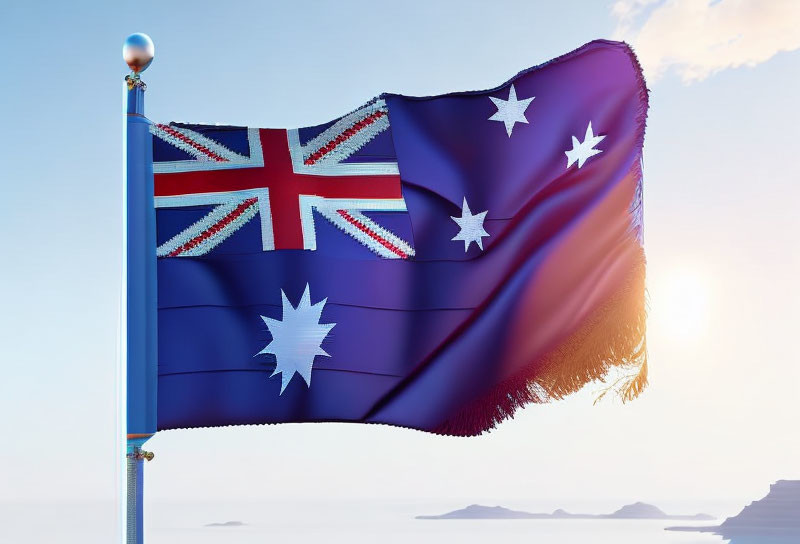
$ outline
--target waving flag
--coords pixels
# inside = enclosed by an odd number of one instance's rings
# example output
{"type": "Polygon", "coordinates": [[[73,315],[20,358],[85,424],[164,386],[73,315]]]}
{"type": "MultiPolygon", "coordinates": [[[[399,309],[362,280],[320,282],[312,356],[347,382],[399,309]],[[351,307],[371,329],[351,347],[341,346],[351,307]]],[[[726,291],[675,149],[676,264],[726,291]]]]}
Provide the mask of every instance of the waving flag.
{"type": "Polygon", "coordinates": [[[637,62],[627,45],[599,40],[544,65],[523,72],[494,90],[418,98],[387,94],[328,124],[288,130],[170,123],[152,125],[158,245],[158,429],[290,422],[341,421],[390,424],[444,434],[474,435],[491,428],[524,404],[560,398],[619,366],[625,372],[616,387],[625,399],[635,397],[646,382],[641,163],[648,95],[637,62]]]}

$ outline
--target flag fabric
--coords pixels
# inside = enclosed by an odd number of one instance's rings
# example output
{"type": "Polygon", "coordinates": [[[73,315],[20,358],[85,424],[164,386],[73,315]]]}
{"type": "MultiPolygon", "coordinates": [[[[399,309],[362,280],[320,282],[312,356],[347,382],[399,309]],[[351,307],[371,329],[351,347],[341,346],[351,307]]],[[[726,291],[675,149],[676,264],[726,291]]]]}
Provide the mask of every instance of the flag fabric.
{"type": "Polygon", "coordinates": [[[595,41],[555,60],[523,72],[493,90],[419,98],[385,94],[337,120],[317,126],[290,130],[173,123],[152,125],[158,245],[158,430],[229,425],[327,421],[381,423],[452,435],[475,435],[490,429],[525,404],[561,398],[618,367],[623,376],[608,386],[629,400],[646,384],[646,371],[641,162],[648,94],[634,53],[622,42],[595,41]]]}

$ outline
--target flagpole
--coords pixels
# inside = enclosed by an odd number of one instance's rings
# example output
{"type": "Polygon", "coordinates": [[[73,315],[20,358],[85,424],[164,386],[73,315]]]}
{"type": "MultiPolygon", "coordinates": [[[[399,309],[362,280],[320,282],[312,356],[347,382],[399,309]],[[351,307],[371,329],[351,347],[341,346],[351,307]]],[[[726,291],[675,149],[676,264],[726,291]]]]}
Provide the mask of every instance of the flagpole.
{"type": "Polygon", "coordinates": [[[126,376],[126,492],[123,498],[125,506],[125,544],[143,544],[143,460],[152,460],[153,454],[142,449],[143,445],[156,431],[157,338],[156,246],[153,169],[152,164],[152,137],[149,130],[151,122],[144,116],[144,94],[146,86],[139,76],[151,63],[154,55],[153,41],[147,35],[138,33],[128,36],[123,46],[123,57],[132,71],[125,79],[124,151],[123,224],[123,253],[124,301],[122,307],[122,337],[126,376]]]}

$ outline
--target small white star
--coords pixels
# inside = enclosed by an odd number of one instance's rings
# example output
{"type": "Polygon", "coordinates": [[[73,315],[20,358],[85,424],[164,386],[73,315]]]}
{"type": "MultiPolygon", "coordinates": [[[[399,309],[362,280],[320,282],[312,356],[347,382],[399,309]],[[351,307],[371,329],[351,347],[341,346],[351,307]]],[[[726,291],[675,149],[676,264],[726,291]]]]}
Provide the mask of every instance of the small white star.
{"type": "Polygon", "coordinates": [[[572,136],[572,142],[573,148],[565,152],[568,161],[567,168],[568,168],[577,161],[580,169],[589,158],[602,152],[602,150],[594,149],[597,144],[605,138],[605,135],[599,136],[594,135],[591,122],[589,122],[585,135],[584,141],[581,144],[575,136],[572,136]]]}
{"type": "Polygon", "coordinates": [[[491,116],[488,120],[500,121],[504,123],[509,137],[511,137],[514,125],[518,122],[528,124],[528,121],[525,116],[525,112],[528,107],[535,97],[518,100],[513,83],[510,88],[508,101],[493,97],[489,97],[496,107],[499,110],[491,116]]]}
{"type": "Polygon", "coordinates": [[[310,299],[310,289],[308,283],[297,307],[292,306],[283,290],[281,290],[282,300],[282,321],[261,316],[273,339],[259,354],[273,354],[276,358],[276,367],[270,378],[281,373],[281,387],[280,394],[282,394],[295,373],[301,374],[309,388],[314,358],[318,355],[330,356],[321,348],[321,344],[336,323],[320,324],[319,320],[327,298],[311,306],[310,299]]]}
{"type": "Polygon", "coordinates": [[[490,236],[484,229],[484,219],[489,210],[473,215],[468,205],[465,196],[462,206],[462,216],[458,217],[450,216],[459,226],[461,230],[452,240],[454,241],[463,240],[465,247],[465,254],[471,243],[475,242],[482,251],[483,249],[482,238],[490,236]]]}

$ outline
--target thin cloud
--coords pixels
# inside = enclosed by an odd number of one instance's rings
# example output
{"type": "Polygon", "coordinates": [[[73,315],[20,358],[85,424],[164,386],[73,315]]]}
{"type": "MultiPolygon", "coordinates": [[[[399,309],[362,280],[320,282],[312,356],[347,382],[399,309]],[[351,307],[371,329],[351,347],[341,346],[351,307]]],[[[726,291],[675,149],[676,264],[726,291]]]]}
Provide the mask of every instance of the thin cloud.
{"type": "Polygon", "coordinates": [[[619,0],[612,6],[612,14],[617,20],[616,39],[622,39],[634,45],[649,81],[654,81],[673,68],[686,84],[699,81],[723,69],[744,66],[753,66],[766,61],[781,51],[792,51],[800,48],[800,0],[619,0]]]}

